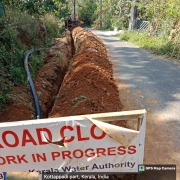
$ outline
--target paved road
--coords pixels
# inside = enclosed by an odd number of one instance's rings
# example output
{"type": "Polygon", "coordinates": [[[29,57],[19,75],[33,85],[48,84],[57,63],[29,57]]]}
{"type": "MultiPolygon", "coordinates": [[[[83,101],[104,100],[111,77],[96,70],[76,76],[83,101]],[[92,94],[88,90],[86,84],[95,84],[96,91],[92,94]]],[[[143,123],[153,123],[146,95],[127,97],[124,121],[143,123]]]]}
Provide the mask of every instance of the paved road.
{"type": "Polygon", "coordinates": [[[118,40],[117,38],[107,35],[107,32],[88,29],[96,35],[103,40],[106,46],[109,51],[109,58],[116,61],[118,65],[119,75],[120,77],[130,90],[134,94],[138,97],[140,97],[140,101],[138,101],[138,105],[140,108],[144,108],[148,110],[147,123],[146,129],[145,152],[145,158],[144,160],[145,164],[176,164],[178,169],[177,172],[178,179],[180,179],[180,66],[169,61],[164,59],[159,58],[142,49],[130,44],[130,43],[118,40]]]}

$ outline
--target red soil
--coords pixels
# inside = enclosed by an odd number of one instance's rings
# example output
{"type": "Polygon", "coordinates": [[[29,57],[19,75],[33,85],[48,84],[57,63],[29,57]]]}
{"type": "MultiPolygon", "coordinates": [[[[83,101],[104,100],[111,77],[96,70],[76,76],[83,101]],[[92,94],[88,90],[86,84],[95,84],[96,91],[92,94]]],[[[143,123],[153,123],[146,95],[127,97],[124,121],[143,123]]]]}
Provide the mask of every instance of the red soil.
{"type": "Polygon", "coordinates": [[[34,84],[39,102],[41,109],[41,114],[42,118],[46,118],[48,116],[49,108],[50,110],[54,102],[53,96],[57,95],[57,94],[63,79],[63,77],[61,73],[61,69],[60,64],[58,59],[53,57],[50,57],[49,59],[48,57],[49,63],[45,64],[38,72],[37,70],[36,77],[34,84]]]}
{"type": "Polygon", "coordinates": [[[31,117],[31,113],[27,106],[23,105],[24,104],[18,105],[13,105],[10,104],[6,106],[6,112],[4,112],[3,116],[1,118],[1,122],[8,122],[15,121],[28,120],[32,119],[31,117]]]}
{"type": "MultiPolygon", "coordinates": [[[[121,111],[122,107],[118,93],[118,89],[113,77],[112,65],[107,56],[107,51],[103,42],[92,33],[84,30],[83,28],[78,27],[72,30],[72,39],[68,30],[66,33],[66,38],[62,39],[54,39],[53,44],[55,44],[50,50],[50,52],[44,60],[45,64],[36,73],[36,77],[34,83],[41,109],[42,118],[47,118],[48,114],[50,112],[49,118],[76,115],[121,111]],[[68,61],[71,60],[74,53],[72,63],[66,75],[65,74],[68,67],[68,61]],[[55,104],[51,112],[54,102],[55,100],[55,104]]],[[[14,121],[36,119],[33,99],[29,88],[25,87],[16,87],[14,90],[15,97],[14,101],[9,104],[0,115],[1,122],[6,121],[14,121]],[[18,98],[20,93],[21,97],[20,99],[18,98]]],[[[124,125],[123,121],[118,125],[124,125]]]]}
{"type": "Polygon", "coordinates": [[[34,116],[35,118],[35,110],[32,108],[29,107],[33,107],[33,100],[31,92],[29,87],[20,86],[16,86],[11,93],[12,99],[12,100],[8,102],[8,103],[0,114],[0,122],[6,122],[15,121],[28,120],[33,119],[34,116]]]}
{"type": "Polygon", "coordinates": [[[118,94],[118,90],[115,82],[113,76],[112,65],[107,56],[107,53],[104,45],[100,39],[90,32],[86,31],[80,27],[76,27],[72,32],[72,36],[74,40],[75,51],[76,53],[73,58],[72,64],[67,73],[64,79],[61,87],[59,93],[59,98],[55,102],[55,104],[50,114],[50,118],[57,117],[87,114],[98,113],[111,112],[120,111],[122,107],[118,94]]]}
{"type": "Polygon", "coordinates": [[[55,100],[56,96],[57,95],[62,82],[65,74],[68,68],[68,61],[71,57],[72,56],[70,52],[67,49],[66,45],[62,45],[60,50],[56,49],[43,60],[47,63],[39,69],[36,73],[36,77],[34,83],[35,88],[39,102],[41,110],[41,114],[42,118],[46,118],[48,117],[48,113],[50,112],[55,100]],[[61,57],[56,57],[57,55],[61,57]]]}

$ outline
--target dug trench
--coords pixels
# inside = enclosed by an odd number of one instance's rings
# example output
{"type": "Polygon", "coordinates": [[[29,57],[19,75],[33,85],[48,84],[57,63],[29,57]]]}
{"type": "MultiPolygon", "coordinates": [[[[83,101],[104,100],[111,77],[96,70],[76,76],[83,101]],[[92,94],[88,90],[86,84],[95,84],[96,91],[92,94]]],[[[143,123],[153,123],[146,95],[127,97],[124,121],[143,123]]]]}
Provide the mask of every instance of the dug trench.
{"type": "MultiPolygon", "coordinates": [[[[74,54],[72,63],[67,72],[65,76],[54,105],[50,114],[49,113],[49,118],[68,116],[77,115],[100,113],[120,111],[122,107],[118,94],[118,90],[115,82],[113,76],[112,65],[107,56],[107,52],[105,47],[102,41],[98,38],[91,32],[85,30],[82,28],[78,27],[72,30],[72,37],[74,44],[75,54],[74,54]]],[[[125,126],[124,122],[121,122],[121,126],[125,126]]]]}
{"type": "MultiPolygon", "coordinates": [[[[34,83],[41,110],[42,118],[50,118],[98,113],[114,112],[121,111],[123,107],[120,100],[118,88],[113,76],[112,64],[107,56],[107,51],[105,46],[101,40],[91,32],[79,27],[75,27],[72,32],[66,31],[66,37],[54,39],[52,48],[49,51],[47,57],[43,59],[45,64],[36,72],[36,76],[34,83]]],[[[13,101],[6,105],[5,109],[9,109],[0,114],[0,122],[18,121],[36,119],[36,116],[32,96],[29,87],[18,86],[20,87],[15,87],[12,93],[15,97],[13,101]]],[[[125,121],[114,121],[109,123],[127,128],[125,121]]],[[[125,177],[126,180],[132,177],[125,177]]],[[[114,175],[112,179],[117,179],[114,175]]]]}
{"type": "MultiPolygon", "coordinates": [[[[66,31],[66,38],[57,38],[53,40],[53,46],[49,51],[47,57],[43,59],[45,64],[36,72],[35,76],[34,84],[39,102],[41,111],[42,118],[49,118],[79,115],[122,111],[122,105],[120,100],[116,83],[113,77],[112,65],[107,56],[107,51],[102,41],[91,32],[79,27],[75,27],[72,32],[66,31]]],[[[0,122],[18,121],[36,119],[35,109],[32,96],[30,90],[30,88],[22,86],[16,86],[12,92],[14,99],[7,104],[5,108],[6,110],[0,114],[0,122]]],[[[125,121],[118,122],[110,122],[110,123],[121,126],[126,127],[125,121]]]]}
{"type": "MultiPolygon", "coordinates": [[[[36,91],[40,106],[42,118],[47,118],[48,114],[51,110],[58,93],[60,87],[64,77],[68,69],[68,64],[70,59],[72,59],[72,53],[73,51],[71,43],[71,36],[70,32],[66,32],[66,38],[59,38],[53,39],[52,46],[48,51],[48,55],[42,60],[44,64],[35,74],[34,86],[36,91]]],[[[32,95],[31,91],[29,86],[16,86],[11,93],[12,100],[8,102],[8,103],[0,114],[0,122],[7,122],[27,120],[36,119],[36,112],[32,95]]]]}

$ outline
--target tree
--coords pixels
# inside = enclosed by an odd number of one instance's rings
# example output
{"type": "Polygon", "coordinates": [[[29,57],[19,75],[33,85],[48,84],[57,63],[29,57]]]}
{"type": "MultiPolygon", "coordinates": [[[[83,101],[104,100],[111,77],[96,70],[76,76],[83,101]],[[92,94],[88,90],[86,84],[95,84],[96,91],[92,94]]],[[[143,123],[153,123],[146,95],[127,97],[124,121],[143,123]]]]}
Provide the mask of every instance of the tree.
{"type": "MultiPolygon", "coordinates": [[[[150,33],[156,32],[154,33],[158,34],[162,32],[162,31],[166,31],[166,35],[170,33],[170,25],[172,29],[176,29],[179,27],[180,23],[180,1],[178,0],[150,0],[152,1],[146,0],[139,0],[139,3],[138,3],[141,8],[141,10],[143,9],[144,14],[150,22],[150,33]],[[179,26],[178,24],[179,22],[179,26]]],[[[176,33],[175,36],[179,37],[178,33],[176,33]]]]}
{"type": "Polygon", "coordinates": [[[66,0],[23,0],[25,1],[19,0],[0,0],[8,9],[8,7],[10,8],[15,7],[21,10],[22,11],[26,11],[30,14],[32,15],[34,14],[43,15],[48,12],[52,13],[57,16],[62,17],[63,17],[67,16],[68,6],[66,0]]]}
{"type": "Polygon", "coordinates": [[[84,21],[86,25],[91,25],[93,22],[97,17],[96,13],[95,15],[94,13],[97,8],[98,4],[97,5],[98,1],[97,0],[91,1],[93,0],[89,1],[91,0],[85,0],[83,4],[83,7],[79,8],[79,11],[78,12],[80,20],[84,21]]]}
{"type": "Polygon", "coordinates": [[[138,0],[132,0],[131,11],[129,18],[129,28],[127,29],[131,30],[135,30],[136,28],[137,23],[137,19],[138,15],[137,8],[136,4],[138,0]]]}

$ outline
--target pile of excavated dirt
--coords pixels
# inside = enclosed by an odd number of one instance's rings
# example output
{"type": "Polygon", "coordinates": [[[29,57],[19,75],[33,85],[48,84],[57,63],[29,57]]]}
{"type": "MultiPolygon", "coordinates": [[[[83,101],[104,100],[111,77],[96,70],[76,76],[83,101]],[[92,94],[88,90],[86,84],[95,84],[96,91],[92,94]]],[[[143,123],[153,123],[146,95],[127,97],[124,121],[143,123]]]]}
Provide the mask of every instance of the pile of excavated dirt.
{"type": "Polygon", "coordinates": [[[50,52],[48,55],[44,60],[46,64],[40,68],[40,70],[36,72],[36,77],[34,83],[35,88],[39,102],[41,111],[41,115],[43,119],[48,117],[48,113],[50,112],[55,100],[58,96],[58,92],[60,88],[62,82],[67,71],[68,67],[68,60],[72,58],[72,54],[71,41],[70,33],[67,32],[67,38],[62,39],[58,38],[54,39],[53,44],[55,45],[49,50],[50,52]]]}
{"type": "MultiPolygon", "coordinates": [[[[49,118],[77,115],[111,112],[121,111],[122,107],[118,93],[118,89],[113,77],[112,65],[107,56],[107,51],[102,41],[91,32],[87,31],[77,26],[72,32],[66,31],[66,37],[62,39],[60,37],[53,40],[53,46],[49,51],[48,56],[42,60],[46,63],[36,72],[36,76],[34,83],[41,110],[42,118],[47,118],[49,113],[49,118]],[[68,70],[69,62],[72,63],[68,70]]],[[[29,88],[25,87],[16,87],[13,92],[15,98],[11,103],[6,106],[4,112],[0,114],[0,122],[9,121],[15,121],[36,119],[36,117],[32,95],[29,88]]],[[[125,123],[121,121],[117,125],[125,126],[125,123]]]]}
{"type": "Polygon", "coordinates": [[[59,92],[59,96],[55,102],[55,104],[49,116],[50,118],[67,116],[88,114],[121,111],[122,107],[119,97],[117,87],[113,77],[112,65],[107,56],[107,52],[105,46],[101,40],[91,32],[85,30],[82,28],[78,27],[72,30],[72,37],[74,41],[75,53],[72,64],[64,78],[62,85],[59,92]]]}
{"type": "MultiPolygon", "coordinates": [[[[42,118],[47,118],[50,111],[53,105],[62,82],[68,68],[69,59],[72,59],[72,50],[71,46],[72,40],[69,32],[68,31],[65,38],[57,38],[53,40],[53,47],[49,51],[49,53],[47,57],[42,60],[46,63],[35,73],[36,76],[34,82],[34,84],[39,102],[40,105],[42,118]]],[[[30,88],[22,86],[16,86],[11,93],[13,99],[8,103],[0,114],[0,122],[4,122],[17,121],[25,120],[36,119],[36,113],[34,105],[33,99],[30,88]]]]}
{"type": "Polygon", "coordinates": [[[63,79],[63,73],[64,75],[67,68],[67,66],[64,66],[64,68],[61,68],[59,60],[55,57],[51,56],[53,57],[48,57],[44,59],[48,61],[44,66],[42,66],[40,70],[36,72],[36,77],[37,77],[34,82],[35,89],[36,91],[40,106],[42,119],[43,118],[46,118],[54,103],[55,97],[56,96],[58,92],[63,79]]]}

